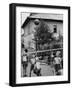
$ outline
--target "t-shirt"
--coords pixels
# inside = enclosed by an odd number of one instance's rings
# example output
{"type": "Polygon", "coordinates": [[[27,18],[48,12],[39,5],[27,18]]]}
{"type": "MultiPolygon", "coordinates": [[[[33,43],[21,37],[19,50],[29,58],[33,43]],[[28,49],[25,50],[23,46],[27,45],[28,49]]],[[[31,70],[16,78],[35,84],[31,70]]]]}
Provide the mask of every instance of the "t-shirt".
{"type": "Polygon", "coordinates": [[[36,62],[35,67],[35,68],[40,69],[41,67],[40,66],[40,62],[36,62]]]}
{"type": "Polygon", "coordinates": [[[23,61],[27,61],[27,56],[23,56],[23,61]]]}
{"type": "Polygon", "coordinates": [[[60,64],[61,62],[61,58],[60,57],[56,57],[54,58],[55,64],[60,64]]]}
{"type": "Polygon", "coordinates": [[[34,64],[35,64],[35,58],[31,58],[31,63],[34,64]]]}

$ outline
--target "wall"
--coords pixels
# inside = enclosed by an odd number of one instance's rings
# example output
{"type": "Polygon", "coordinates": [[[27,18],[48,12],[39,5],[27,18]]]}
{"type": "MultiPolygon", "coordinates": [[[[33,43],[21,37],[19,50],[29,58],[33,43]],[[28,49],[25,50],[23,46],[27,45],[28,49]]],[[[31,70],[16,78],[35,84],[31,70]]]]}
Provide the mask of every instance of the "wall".
{"type": "MultiPolygon", "coordinates": [[[[41,4],[56,5],[70,5],[71,7],[71,12],[72,10],[72,0],[0,0],[0,90],[72,90],[72,83],[71,84],[64,84],[52,85],[38,86],[21,87],[14,87],[14,88],[9,86],[8,84],[9,82],[9,4],[12,3],[28,3],[41,4]]],[[[72,31],[71,32],[71,39],[72,37],[72,31]]],[[[71,18],[72,16],[72,11],[71,13],[71,18]]],[[[72,82],[72,78],[71,77],[71,82],[72,82]]],[[[72,43],[71,41],[71,45],[72,46],[72,43]]],[[[71,56],[71,60],[72,60],[72,58],[71,56]]],[[[72,66],[71,64],[71,69],[72,67],[72,66]]],[[[71,20],[72,22],[72,17],[71,20]]],[[[72,76],[72,71],[71,74],[72,76]]],[[[72,25],[72,23],[70,24],[72,25]]],[[[71,27],[72,30],[72,26],[71,27]]],[[[72,39],[70,40],[72,41],[72,39]]],[[[72,47],[71,48],[71,49],[72,50],[72,47]]],[[[72,61],[71,62],[72,65],[72,62],[72,61]]]]}
{"type": "Polygon", "coordinates": [[[58,32],[61,36],[63,33],[63,23],[59,22],[47,22],[48,25],[52,33],[54,30],[54,25],[57,25],[57,34],[58,32]]]}
{"type": "Polygon", "coordinates": [[[25,48],[28,48],[29,46],[35,49],[35,43],[33,39],[34,39],[34,30],[35,26],[33,20],[32,20],[30,21],[29,21],[27,25],[24,27],[24,42],[25,48]]]}
{"type": "MultiPolygon", "coordinates": [[[[24,28],[24,42],[25,48],[28,48],[29,46],[35,49],[35,41],[33,40],[34,38],[35,27],[38,27],[34,24],[34,20],[30,20],[26,26],[24,28]]],[[[58,26],[57,27],[57,32],[59,35],[63,35],[63,23],[62,22],[52,21],[47,21],[49,20],[45,21],[45,22],[49,27],[51,33],[55,32],[54,31],[54,25],[58,26]]]]}

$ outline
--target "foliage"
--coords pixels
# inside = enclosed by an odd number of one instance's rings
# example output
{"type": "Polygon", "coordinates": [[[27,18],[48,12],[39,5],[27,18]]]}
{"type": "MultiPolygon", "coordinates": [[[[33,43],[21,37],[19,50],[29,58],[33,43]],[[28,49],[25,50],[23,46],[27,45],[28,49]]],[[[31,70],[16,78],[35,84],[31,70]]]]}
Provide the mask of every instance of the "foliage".
{"type": "Polygon", "coordinates": [[[51,39],[51,35],[50,30],[47,24],[43,21],[41,21],[40,26],[36,28],[35,29],[35,39],[37,47],[37,48],[41,48],[38,46],[43,45],[49,43],[51,39]]]}

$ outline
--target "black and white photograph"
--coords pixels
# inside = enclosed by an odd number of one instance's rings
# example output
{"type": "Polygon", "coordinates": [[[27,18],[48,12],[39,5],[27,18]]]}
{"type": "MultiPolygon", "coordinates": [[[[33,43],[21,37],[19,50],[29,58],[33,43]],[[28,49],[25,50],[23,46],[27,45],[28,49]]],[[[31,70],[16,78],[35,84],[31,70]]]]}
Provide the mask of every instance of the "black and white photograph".
{"type": "Polygon", "coordinates": [[[70,83],[70,7],[64,6],[57,6],[43,5],[39,5],[21,4],[11,4],[10,7],[10,85],[13,86],[19,86],[38,85],[53,84],[70,83]]]}
{"type": "Polygon", "coordinates": [[[21,77],[29,77],[48,76],[63,75],[63,16],[62,14],[58,14],[46,13],[48,14],[40,13],[21,13],[21,18],[22,20],[21,25],[22,23],[21,30],[21,61],[22,59],[21,64],[21,77]]]}

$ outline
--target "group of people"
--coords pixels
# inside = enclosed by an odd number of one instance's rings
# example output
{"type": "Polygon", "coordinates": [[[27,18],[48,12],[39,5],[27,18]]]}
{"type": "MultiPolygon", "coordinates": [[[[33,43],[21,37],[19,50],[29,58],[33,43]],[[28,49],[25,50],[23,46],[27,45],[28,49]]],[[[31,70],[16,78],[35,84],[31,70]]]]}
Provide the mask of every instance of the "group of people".
{"type": "MultiPolygon", "coordinates": [[[[32,54],[30,59],[28,56],[28,50],[26,49],[25,48],[24,53],[22,56],[22,60],[23,72],[23,77],[26,77],[27,75],[27,68],[29,63],[30,65],[30,69],[29,74],[30,78],[32,76],[32,72],[37,76],[42,76],[41,73],[41,67],[39,57],[38,58],[37,54],[32,54]]],[[[54,57],[53,53],[51,54],[53,69],[54,67],[54,75],[62,75],[63,73],[63,59],[60,55],[61,52],[60,51],[56,51],[55,55],[54,57]]]]}
{"type": "Polygon", "coordinates": [[[41,69],[39,59],[37,56],[38,55],[33,54],[31,58],[32,59],[28,58],[28,50],[26,49],[25,48],[24,53],[22,57],[22,61],[23,69],[23,77],[26,77],[27,75],[27,71],[28,63],[30,63],[30,72],[29,76],[31,77],[32,71],[35,75],[40,76],[41,76],[41,69]]]}

